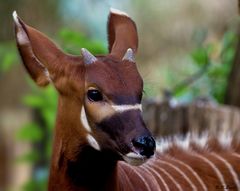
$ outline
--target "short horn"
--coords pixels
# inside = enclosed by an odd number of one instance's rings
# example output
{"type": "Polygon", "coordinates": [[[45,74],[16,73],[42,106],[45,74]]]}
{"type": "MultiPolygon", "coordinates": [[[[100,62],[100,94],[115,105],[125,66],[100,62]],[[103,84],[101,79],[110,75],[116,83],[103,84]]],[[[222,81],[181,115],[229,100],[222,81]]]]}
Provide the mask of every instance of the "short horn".
{"type": "Polygon", "coordinates": [[[131,62],[135,62],[135,58],[133,50],[130,48],[128,48],[122,60],[126,60],[131,62]]]}
{"type": "Polygon", "coordinates": [[[83,59],[84,63],[88,65],[89,64],[91,64],[97,61],[97,58],[88,51],[87,49],[83,48],[82,47],[81,52],[83,59]]]}

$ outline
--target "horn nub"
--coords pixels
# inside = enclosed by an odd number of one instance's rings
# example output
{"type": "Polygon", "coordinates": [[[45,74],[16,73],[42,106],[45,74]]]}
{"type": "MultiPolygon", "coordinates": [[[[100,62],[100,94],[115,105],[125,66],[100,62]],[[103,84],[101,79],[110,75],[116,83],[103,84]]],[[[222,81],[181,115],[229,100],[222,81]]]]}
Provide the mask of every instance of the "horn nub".
{"type": "Polygon", "coordinates": [[[84,63],[88,65],[89,64],[91,64],[97,61],[97,58],[88,51],[87,49],[83,48],[82,47],[81,52],[83,59],[84,63]]]}
{"type": "Polygon", "coordinates": [[[122,60],[126,60],[131,62],[135,62],[135,58],[133,50],[130,48],[128,48],[122,60]]]}

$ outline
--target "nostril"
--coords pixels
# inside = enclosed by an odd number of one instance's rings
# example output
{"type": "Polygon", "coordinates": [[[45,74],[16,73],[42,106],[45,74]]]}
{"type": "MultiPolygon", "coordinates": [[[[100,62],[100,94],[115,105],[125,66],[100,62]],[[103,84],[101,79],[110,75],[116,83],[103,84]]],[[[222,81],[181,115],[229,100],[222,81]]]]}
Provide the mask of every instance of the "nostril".
{"type": "Polygon", "coordinates": [[[156,145],[155,141],[153,137],[147,137],[146,144],[147,142],[148,147],[149,147],[155,150],[156,145]]]}
{"type": "Polygon", "coordinates": [[[144,142],[141,137],[137,139],[133,139],[132,142],[133,146],[137,148],[140,148],[144,146],[144,142]]]}
{"type": "Polygon", "coordinates": [[[132,143],[135,148],[139,150],[140,154],[147,157],[147,158],[151,157],[154,153],[156,145],[155,140],[150,136],[143,136],[133,140],[132,143]]]}

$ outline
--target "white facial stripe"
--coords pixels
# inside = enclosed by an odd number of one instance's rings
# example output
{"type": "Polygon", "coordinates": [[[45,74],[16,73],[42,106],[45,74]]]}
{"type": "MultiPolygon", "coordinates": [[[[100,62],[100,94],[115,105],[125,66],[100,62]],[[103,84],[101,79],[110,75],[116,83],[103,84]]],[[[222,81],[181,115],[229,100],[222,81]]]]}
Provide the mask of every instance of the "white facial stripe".
{"type": "Polygon", "coordinates": [[[83,105],[82,107],[80,116],[80,120],[84,128],[89,132],[91,132],[91,128],[89,124],[87,119],[85,109],[83,105]]]}
{"type": "Polygon", "coordinates": [[[100,147],[98,143],[94,137],[92,135],[88,134],[87,136],[87,140],[90,145],[91,146],[95,149],[99,151],[100,151],[100,147]]]}
{"type": "Polygon", "coordinates": [[[138,110],[142,111],[142,105],[140,104],[137,104],[133,105],[112,105],[112,108],[117,112],[123,112],[131,110],[138,110]]]}

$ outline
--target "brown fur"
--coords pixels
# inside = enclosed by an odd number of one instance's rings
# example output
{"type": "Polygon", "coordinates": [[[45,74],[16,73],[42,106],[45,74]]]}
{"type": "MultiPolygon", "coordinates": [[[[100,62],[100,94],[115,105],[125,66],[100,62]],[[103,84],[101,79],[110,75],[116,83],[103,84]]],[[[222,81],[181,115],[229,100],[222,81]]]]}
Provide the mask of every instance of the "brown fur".
{"type": "Polygon", "coordinates": [[[118,160],[123,160],[122,156],[132,151],[132,140],[142,136],[151,136],[145,126],[139,110],[120,113],[114,112],[110,105],[132,105],[141,103],[143,84],[135,63],[121,59],[128,48],[132,48],[136,53],[138,45],[137,29],[134,22],[128,16],[111,13],[109,19],[108,35],[110,55],[102,56],[97,56],[97,61],[89,65],[85,64],[80,56],[66,55],[52,42],[44,35],[38,31],[28,26],[19,18],[15,19],[15,29],[19,51],[24,64],[27,70],[38,85],[44,86],[52,82],[59,94],[58,109],[57,115],[49,180],[48,191],[72,191],[107,190],[112,191],[125,190],[129,191],[138,190],[178,190],[180,185],[183,190],[193,190],[193,188],[204,191],[204,187],[196,176],[197,174],[209,190],[221,189],[226,187],[236,190],[237,186],[233,177],[226,164],[217,158],[216,154],[229,162],[237,174],[238,182],[240,177],[240,144],[237,138],[227,147],[219,142],[217,138],[206,142],[206,148],[201,146],[193,138],[187,148],[182,148],[178,142],[170,141],[170,146],[163,151],[158,151],[154,157],[140,167],[135,167],[118,160]],[[95,88],[102,92],[105,102],[92,102],[85,96],[90,88],[95,88]],[[91,132],[80,122],[80,114],[83,106],[86,110],[87,117],[91,128],[91,132]],[[216,173],[209,164],[200,157],[202,157],[211,162],[220,170],[226,185],[222,185],[216,173]],[[88,134],[92,136],[100,146],[100,152],[93,148],[87,138],[88,134]],[[21,37],[26,37],[21,41],[21,37]]]}
{"type": "Polygon", "coordinates": [[[135,54],[138,48],[138,42],[137,29],[135,24],[130,17],[123,15],[119,15],[115,13],[111,13],[109,16],[108,25],[108,38],[109,46],[108,48],[110,53],[116,57],[122,59],[124,54],[128,48],[132,48],[135,54]]]}
{"type": "MultiPolygon", "coordinates": [[[[146,185],[143,185],[138,176],[132,169],[134,169],[139,172],[146,181],[149,186],[155,186],[150,190],[159,190],[159,185],[162,190],[166,190],[165,189],[160,179],[155,176],[155,180],[159,183],[155,184],[152,177],[149,181],[149,171],[147,174],[144,169],[155,169],[159,174],[166,182],[170,190],[178,190],[171,180],[160,170],[157,168],[162,168],[170,174],[176,182],[178,182],[184,190],[192,190],[189,184],[179,172],[174,169],[170,166],[162,162],[167,162],[173,165],[178,168],[190,179],[192,183],[196,186],[197,190],[203,190],[203,188],[199,182],[189,169],[175,161],[176,159],[181,161],[190,166],[201,178],[207,187],[208,190],[217,190],[217,189],[225,186],[231,188],[230,190],[238,190],[235,184],[232,176],[229,171],[223,163],[211,155],[212,152],[202,149],[200,153],[200,151],[183,150],[177,147],[170,147],[169,150],[157,155],[155,159],[151,159],[151,160],[144,164],[143,164],[141,168],[137,167],[133,167],[123,163],[119,163],[120,168],[124,168],[125,174],[129,174],[129,179],[130,184],[134,185],[135,190],[147,190],[146,185]],[[221,172],[227,185],[222,185],[215,173],[207,163],[192,154],[194,152],[195,152],[205,157],[214,163],[221,172]]],[[[231,154],[235,151],[227,151],[218,153],[216,153],[220,156],[226,159],[232,166],[238,175],[238,179],[240,182],[240,158],[235,157],[231,154]]],[[[120,178],[124,175],[119,175],[120,178]]],[[[151,175],[154,175],[153,171],[151,175]]]]}

